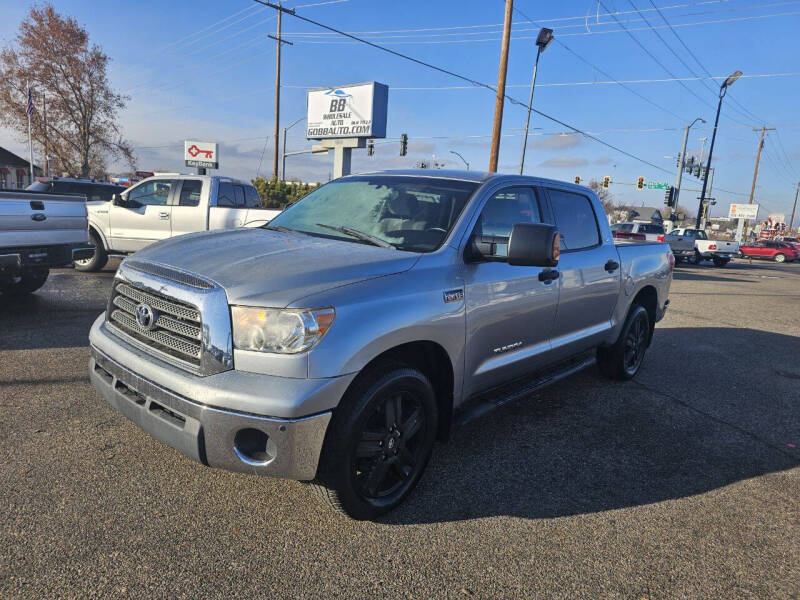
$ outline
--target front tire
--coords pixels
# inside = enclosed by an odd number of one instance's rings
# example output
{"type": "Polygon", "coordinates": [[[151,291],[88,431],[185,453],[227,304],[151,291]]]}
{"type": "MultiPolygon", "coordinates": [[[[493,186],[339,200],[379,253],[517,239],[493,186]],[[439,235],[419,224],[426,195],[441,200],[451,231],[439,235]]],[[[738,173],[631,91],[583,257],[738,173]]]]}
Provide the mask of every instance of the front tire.
{"type": "Polygon", "coordinates": [[[632,379],[639,371],[647,348],[650,342],[650,321],[647,311],[641,305],[636,304],[632,306],[618,339],[612,346],[597,348],[597,360],[599,369],[602,375],[613,380],[624,381],[632,379]]]}
{"type": "Polygon", "coordinates": [[[785,262],[786,258],[787,257],[783,254],[780,253],[776,254],[773,260],[777,263],[781,263],[785,262]]]}
{"type": "Polygon", "coordinates": [[[20,296],[32,293],[41,288],[45,283],[49,275],[49,268],[25,269],[20,275],[11,278],[10,280],[0,283],[0,293],[6,296],[13,297],[20,296]]]}
{"type": "Polygon", "coordinates": [[[108,255],[102,242],[94,231],[91,231],[89,237],[90,245],[94,246],[95,250],[94,255],[89,259],[77,260],[73,262],[76,270],[84,272],[93,272],[101,270],[108,263],[108,255]]]}
{"type": "Polygon", "coordinates": [[[404,501],[417,484],[429,460],[436,437],[438,422],[438,409],[434,390],[428,378],[418,370],[399,364],[382,364],[361,375],[335,410],[324,442],[318,471],[314,486],[318,494],[336,510],[358,520],[373,519],[393,509],[404,501]]]}
{"type": "Polygon", "coordinates": [[[696,251],[694,254],[687,257],[687,262],[690,264],[695,265],[699,265],[702,260],[702,258],[700,254],[696,251]]]}

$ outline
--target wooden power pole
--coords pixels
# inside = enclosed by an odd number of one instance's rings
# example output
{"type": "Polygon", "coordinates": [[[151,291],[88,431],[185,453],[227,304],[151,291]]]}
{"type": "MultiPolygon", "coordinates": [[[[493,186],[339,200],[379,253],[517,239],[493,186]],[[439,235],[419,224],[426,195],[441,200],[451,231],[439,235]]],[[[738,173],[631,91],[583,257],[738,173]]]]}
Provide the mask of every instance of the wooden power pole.
{"type": "MultiPolygon", "coordinates": [[[[774,130],[774,128],[767,128],[763,125],[760,131],[760,138],[757,153],[754,173],[749,200],[749,204],[753,204],[755,190],[759,168],[761,155],[764,144],[765,132],[768,130],[774,130]]],[[[746,240],[748,229],[748,224],[746,220],[744,230],[744,237],[746,240]]],[[[754,131],[758,131],[758,129],[754,129],[754,131]]]]}
{"type": "Polygon", "coordinates": [[[794,201],[792,212],[790,220],[789,229],[791,230],[793,226],[796,208],[798,199],[798,195],[800,194],[800,181],[797,185],[797,188],[794,201]]]}
{"type": "Polygon", "coordinates": [[[498,76],[497,92],[491,146],[490,159],[488,171],[493,172],[497,171],[504,104],[508,58],[513,8],[513,0],[505,0],[505,13],[501,52],[498,76]]]}
{"type": "Polygon", "coordinates": [[[275,92],[275,115],[274,138],[273,175],[273,179],[277,180],[279,173],[278,167],[279,163],[280,119],[281,61],[281,46],[285,43],[291,45],[293,44],[282,39],[281,33],[283,8],[278,2],[277,15],[277,27],[276,36],[268,35],[269,38],[276,40],[276,69],[275,92]]]}

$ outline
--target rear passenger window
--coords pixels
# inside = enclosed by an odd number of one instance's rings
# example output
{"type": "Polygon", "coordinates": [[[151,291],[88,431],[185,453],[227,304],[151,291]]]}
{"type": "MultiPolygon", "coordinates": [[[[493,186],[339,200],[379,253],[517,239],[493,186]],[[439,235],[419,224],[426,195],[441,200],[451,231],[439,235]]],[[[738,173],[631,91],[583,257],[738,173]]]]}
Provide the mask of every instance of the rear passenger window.
{"type": "Polygon", "coordinates": [[[518,223],[542,223],[539,202],[532,188],[508,188],[495,193],[486,203],[475,227],[474,235],[482,237],[502,238],[494,241],[495,245],[494,257],[507,257],[507,242],[513,226],[518,223]]]}
{"type": "Polygon", "coordinates": [[[234,185],[235,200],[237,208],[241,208],[245,206],[245,195],[243,186],[239,185],[234,185]]]}
{"type": "Polygon", "coordinates": [[[597,246],[600,242],[600,235],[594,211],[589,198],[580,194],[553,189],[549,189],[548,194],[550,198],[556,224],[561,235],[561,245],[563,250],[577,250],[597,246]]]}
{"type": "Polygon", "coordinates": [[[236,202],[232,182],[219,182],[218,201],[218,206],[223,207],[230,207],[232,208],[236,206],[236,202]]]}
{"type": "Polygon", "coordinates": [[[247,208],[261,208],[261,203],[259,195],[255,187],[251,186],[245,186],[245,204],[247,208]]]}
{"type": "Polygon", "coordinates": [[[202,181],[198,180],[183,180],[179,202],[179,206],[195,207],[199,206],[202,188],[202,181]]]}

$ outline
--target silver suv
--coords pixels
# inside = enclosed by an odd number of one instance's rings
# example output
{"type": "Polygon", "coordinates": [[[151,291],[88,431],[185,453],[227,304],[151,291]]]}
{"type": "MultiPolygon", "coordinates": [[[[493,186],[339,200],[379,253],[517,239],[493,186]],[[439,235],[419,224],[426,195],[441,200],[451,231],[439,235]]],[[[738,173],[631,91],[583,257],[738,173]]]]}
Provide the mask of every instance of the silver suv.
{"type": "Polygon", "coordinates": [[[95,387],[111,405],[150,434],[203,464],[244,472],[312,481],[329,504],[357,519],[374,518],[401,503],[420,479],[437,439],[445,440],[451,427],[550,384],[597,361],[604,376],[625,380],[637,374],[656,323],[665,313],[674,260],[666,243],[614,243],[599,199],[588,188],[540,178],[452,171],[399,171],[343,177],[317,189],[262,227],[193,234],[156,243],[122,262],[106,310],[91,327],[90,376],[95,387]]]}

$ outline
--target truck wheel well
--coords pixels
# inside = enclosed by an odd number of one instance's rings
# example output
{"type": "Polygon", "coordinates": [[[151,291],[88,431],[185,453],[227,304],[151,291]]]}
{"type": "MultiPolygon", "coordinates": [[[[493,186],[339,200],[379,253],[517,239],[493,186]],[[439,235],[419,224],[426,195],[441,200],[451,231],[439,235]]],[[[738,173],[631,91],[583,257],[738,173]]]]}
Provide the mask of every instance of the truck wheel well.
{"type": "Polygon", "coordinates": [[[452,424],[453,408],[454,378],[453,366],[445,349],[437,343],[429,341],[417,341],[400,345],[385,351],[371,360],[361,371],[362,375],[375,368],[379,368],[379,363],[402,363],[420,371],[430,380],[436,393],[437,402],[439,409],[439,430],[436,437],[442,441],[448,438],[452,424]]]}
{"type": "Polygon", "coordinates": [[[100,243],[100,244],[104,245],[103,246],[105,250],[104,238],[103,237],[95,227],[90,225],[88,228],[90,235],[94,235],[100,243]]]}
{"type": "Polygon", "coordinates": [[[646,286],[637,293],[632,302],[632,305],[641,305],[647,312],[650,324],[650,341],[652,341],[653,334],[657,315],[658,299],[657,293],[654,287],[650,286],[646,286]]]}

